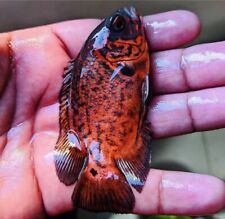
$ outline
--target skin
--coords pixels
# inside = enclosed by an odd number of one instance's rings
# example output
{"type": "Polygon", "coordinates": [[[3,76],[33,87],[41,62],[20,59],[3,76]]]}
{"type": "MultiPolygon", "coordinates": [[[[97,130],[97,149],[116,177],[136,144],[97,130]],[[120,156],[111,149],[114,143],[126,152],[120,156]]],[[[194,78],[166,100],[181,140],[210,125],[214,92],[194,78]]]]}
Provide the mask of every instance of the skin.
{"type": "MultiPolygon", "coordinates": [[[[84,40],[99,22],[99,20],[75,20],[46,26],[6,33],[0,35],[0,112],[1,117],[0,130],[0,149],[1,153],[0,168],[0,218],[33,218],[44,217],[46,213],[53,216],[72,209],[71,196],[74,187],[60,183],[56,174],[52,154],[58,135],[59,128],[58,119],[58,94],[61,86],[63,69],[71,58],[76,56],[80,49],[84,40]],[[8,43],[11,47],[11,59],[9,59],[8,43]]],[[[225,52],[225,42],[199,45],[184,49],[174,49],[193,40],[199,34],[200,26],[198,18],[190,12],[182,11],[173,11],[165,13],[144,17],[147,36],[152,52],[152,72],[154,95],[148,114],[148,119],[152,124],[153,138],[160,138],[198,131],[215,129],[225,127],[225,98],[224,91],[225,77],[224,72],[225,60],[222,56],[225,52]]],[[[204,215],[217,212],[225,207],[225,183],[216,177],[191,173],[165,171],[151,169],[146,184],[141,194],[135,193],[136,198],[135,213],[148,214],[161,214],[204,215]]]]}

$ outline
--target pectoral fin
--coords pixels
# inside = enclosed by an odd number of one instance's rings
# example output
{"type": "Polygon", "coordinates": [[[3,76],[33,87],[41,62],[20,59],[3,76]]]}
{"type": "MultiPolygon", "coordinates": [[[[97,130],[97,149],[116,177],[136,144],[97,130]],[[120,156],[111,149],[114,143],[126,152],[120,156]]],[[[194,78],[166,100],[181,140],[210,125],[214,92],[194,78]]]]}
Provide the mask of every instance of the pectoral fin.
{"type": "Polygon", "coordinates": [[[57,144],[54,152],[54,156],[56,169],[57,174],[61,182],[62,182],[67,185],[70,185],[74,183],[78,178],[86,162],[85,162],[87,155],[86,157],[86,152],[81,150],[81,148],[79,140],[75,133],[76,132],[70,131],[69,132],[61,136],[60,137],[57,144]]]}

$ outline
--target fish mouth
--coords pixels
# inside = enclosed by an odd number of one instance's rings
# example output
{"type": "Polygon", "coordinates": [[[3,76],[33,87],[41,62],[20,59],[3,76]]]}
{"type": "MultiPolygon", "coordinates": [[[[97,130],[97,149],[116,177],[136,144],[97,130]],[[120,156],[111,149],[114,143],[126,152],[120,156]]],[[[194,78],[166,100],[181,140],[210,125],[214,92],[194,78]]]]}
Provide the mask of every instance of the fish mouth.
{"type": "Polygon", "coordinates": [[[140,15],[139,14],[135,7],[131,6],[130,7],[126,7],[122,8],[122,9],[127,16],[131,18],[129,19],[135,20],[139,20],[140,15]]]}
{"type": "Polygon", "coordinates": [[[111,22],[112,18],[118,15],[120,15],[124,17],[125,19],[126,17],[127,22],[139,24],[138,25],[142,24],[141,23],[141,17],[139,13],[135,7],[131,6],[129,7],[124,7],[120,8],[115,11],[114,12],[111,16],[108,22],[109,22],[108,27],[110,24],[110,20],[111,22]]]}
{"type": "Polygon", "coordinates": [[[135,7],[131,6],[129,7],[124,7],[118,10],[120,14],[124,16],[129,18],[129,20],[134,22],[135,23],[139,25],[141,24],[141,17],[139,13],[135,7]]]}

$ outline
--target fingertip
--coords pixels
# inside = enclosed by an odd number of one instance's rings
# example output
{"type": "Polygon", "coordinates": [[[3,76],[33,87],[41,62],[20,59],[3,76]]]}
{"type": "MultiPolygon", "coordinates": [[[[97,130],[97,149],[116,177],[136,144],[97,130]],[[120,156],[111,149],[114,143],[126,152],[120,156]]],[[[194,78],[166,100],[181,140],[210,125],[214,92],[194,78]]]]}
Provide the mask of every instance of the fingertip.
{"type": "Polygon", "coordinates": [[[215,213],[225,208],[225,182],[222,180],[216,177],[212,176],[208,176],[209,178],[207,185],[208,189],[208,196],[204,199],[203,199],[205,207],[206,206],[208,206],[208,213],[211,214],[215,213]]]}
{"type": "Polygon", "coordinates": [[[179,13],[184,15],[184,20],[189,21],[189,26],[188,24],[186,28],[187,32],[189,30],[192,34],[192,35],[189,40],[190,41],[186,43],[188,43],[192,41],[198,37],[201,31],[201,22],[199,17],[194,12],[185,10],[179,10],[179,13]]]}
{"type": "Polygon", "coordinates": [[[147,37],[149,41],[150,48],[153,50],[162,50],[175,48],[189,43],[195,39],[199,35],[201,27],[200,21],[196,14],[192,12],[184,10],[177,10],[175,11],[171,11],[153,15],[145,16],[143,19],[144,25],[146,32],[147,37]]]}
{"type": "Polygon", "coordinates": [[[174,213],[182,215],[186,214],[191,215],[206,215],[218,212],[219,210],[223,209],[225,200],[224,198],[225,196],[224,192],[225,192],[224,182],[217,178],[213,176],[206,175],[193,173],[177,172],[171,172],[167,171],[163,176],[161,182],[161,209],[162,213],[174,213]]]}
{"type": "Polygon", "coordinates": [[[165,214],[188,215],[206,215],[210,214],[215,213],[223,209],[225,204],[225,183],[221,180],[213,176],[204,175],[200,174],[183,172],[169,171],[156,170],[152,169],[150,172],[143,191],[139,194],[135,192],[136,202],[134,212],[141,214],[165,214]]]}

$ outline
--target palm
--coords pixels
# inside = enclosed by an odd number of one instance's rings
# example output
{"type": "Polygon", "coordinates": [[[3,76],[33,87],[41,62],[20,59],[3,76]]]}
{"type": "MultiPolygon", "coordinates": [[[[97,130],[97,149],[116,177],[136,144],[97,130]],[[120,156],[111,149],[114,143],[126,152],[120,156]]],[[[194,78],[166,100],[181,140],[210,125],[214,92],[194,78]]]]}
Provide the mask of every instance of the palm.
{"type": "MultiPolygon", "coordinates": [[[[55,171],[54,163],[52,159],[52,151],[58,136],[58,94],[61,86],[63,69],[71,58],[76,56],[84,40],[99,21],[95,20],[85,20],[64,23],[38,28],[30,29],[1,35],[0,66],[1,72],[0,79],[0,92],[1,96],[0,103],[1,120],[0,129],[1,134],[0,141],[1,150],[0,171],[1,186],[0,195],[0,215],[9,217],[21,215],[28,217],[44,214],[44,208],[48,214],[55,214],[72,209],[70,197],[74,186],[67,187],[58,181],[55,171]],[[11,211],[11,206],[19,206],[19,207],[11,211]],[[10,42],[10,55],[7,49],[10,42]]],[[[148,116],[152,124],[153,136],[157,138],[200,130],[223,127],[225,126],[225,116],[220,113],[220,117],[216,120],[214,115],[223,107],[221,88],[199,91],[191,94],[190,89],[196,89],[220,86],[222,76],[218,74],[218,79],[210,82],[210,74],[207,79],[194,77],[199,68],[190,71],[187,60],[183,63],[185,67],[182,71],[179,64],[181,49],[172,51],[159,52],[152,54],[152,69],[154,90],[157,95],[153,100],[148,116]],[[207,118],[203,120],[200,112],[208,106],[199,104],[197,100],[208,98],[212,95],[218,99],[214,104],[208,103],[211,108],[207,118]],[[168,57],[167,62],[163,61],[164,57],[168,57]],[[172,77],[167,76],[172,73],[172,77]]],[[[224,183],[213,177],[182,173],[177,173],[155,170],[151,170],[144,191],[136,196],[137,203],[134,212],[140,213],[207,214],[221,209],[225,203],[225,188],[224,183]],[[177,202],[181,198],[186,201],[177,202]],[[201,200],[204,193],[204,201],[201,200]]],[[[182,13],[188,24],[184,27],[168,27],[166,37],[161,33],[147,32],[153,50],[168,49],[179,46],[193,39],[199,30],[198,22],[192,15],[185,12],[173,12],[145,18],[145,24],[170,17],[178,22],[182,13]],[[182,35],[182,31],[189,31],[189,35],[182,35]],[[168,37],[174,38],[168,42],[168,37]]],[[[147,25],[146,30],[151,31],[156,27],[147,25]]],[[[196,48],[196,52],[204,50],[204,45],[200,48],[196,48]]]]}

